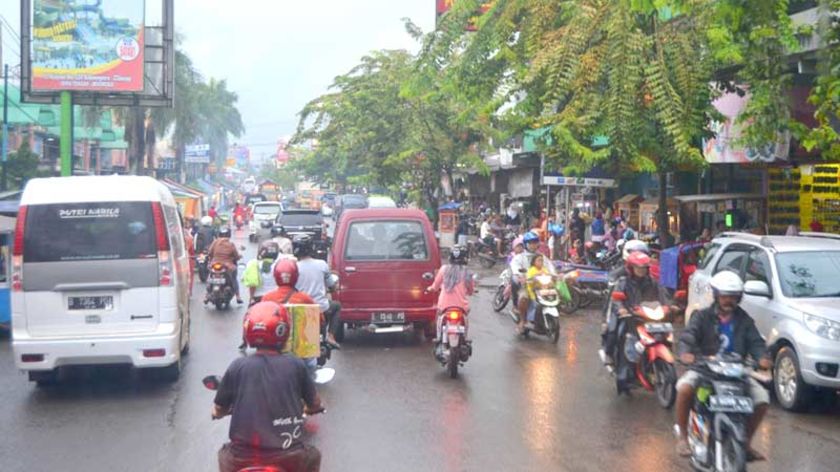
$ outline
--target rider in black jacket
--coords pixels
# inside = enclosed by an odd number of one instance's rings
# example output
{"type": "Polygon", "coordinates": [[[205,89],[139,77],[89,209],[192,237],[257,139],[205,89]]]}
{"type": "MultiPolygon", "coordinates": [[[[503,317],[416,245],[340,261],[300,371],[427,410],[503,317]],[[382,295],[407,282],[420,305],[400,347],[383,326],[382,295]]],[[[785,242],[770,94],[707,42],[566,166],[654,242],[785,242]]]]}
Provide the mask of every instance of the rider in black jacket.
{"type": "MultiPolygon", "coordinates": [[[[744,286],[739,276],[733,272],[723,271],[713,277],[710,284],[714,293],[715,302],[711,307],[695,312],[680,337],[678,348],[681,361],[686,364],[694,364],[696,356],[711,356],[721,351],[736,353],[744,358],[748,356],[759,362],[760,368],[769,369],[771,364],[765,342],[751,317],[738,306],[742,297],[744,286]]],[[[682,456],[689,456],[691,452],[687,440],[687,426],[690,409],[700,377],[697,372],[689,370],[680,379],[677,384],[676,419],[680,436],[677,446],[678,453],[682,456]]],[[[748,438],[751,440],[767,411],[769,402],[769,393],[755,380],[750,378],[750,394],[756,407],[747,427],[748,438]]],[[[748,451],[748,460],[764,460],[763,456],[750,447],[748,451]]]]}

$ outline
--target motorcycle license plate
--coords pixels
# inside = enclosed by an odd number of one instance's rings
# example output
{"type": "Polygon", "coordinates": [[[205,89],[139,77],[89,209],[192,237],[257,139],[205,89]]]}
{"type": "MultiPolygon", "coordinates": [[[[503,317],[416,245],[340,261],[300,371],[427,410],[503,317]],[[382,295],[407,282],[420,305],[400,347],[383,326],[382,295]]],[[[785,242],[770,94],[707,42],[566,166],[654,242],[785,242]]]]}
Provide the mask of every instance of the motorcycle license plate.
{"type": "Polygon", "coordinates": [[[447,325],[446,330],[447,334],[461,334],[465,333],[465,327],[461,325],[447,325]]]}
{"type": "Polygon", "coordinates": [[[68,310],[74,311],[79,310],[113,310],[113,296],[73,296],[68,298],[68,310]]]}
{"type": "Polygon", "coordinates": [[[667,333],[671,333],[674,331],[671,323],[646,323],[645,326],[646,331],[651,334],[667,333]]]}
{"type": "Polygon", "coordinates": [[[752,413],[754,409],[752,400],[750,397],[730,395],[714,395],[709,397],[709,409],[714,412],[722,412],[741,413],[748,414],[752,413]]]}
{"type": "Polygon", "coordinates": [[[209,283],[212,284],[224,285],[226,281],[225,280],[222,276],[221,278],[211,278],[209,279],[209,283]]]}
{"type": "Polygon", "coordinates": [[[377,324],[405,323],[405,312],[378,312],[372,314],[372,323],[377,324]]]}

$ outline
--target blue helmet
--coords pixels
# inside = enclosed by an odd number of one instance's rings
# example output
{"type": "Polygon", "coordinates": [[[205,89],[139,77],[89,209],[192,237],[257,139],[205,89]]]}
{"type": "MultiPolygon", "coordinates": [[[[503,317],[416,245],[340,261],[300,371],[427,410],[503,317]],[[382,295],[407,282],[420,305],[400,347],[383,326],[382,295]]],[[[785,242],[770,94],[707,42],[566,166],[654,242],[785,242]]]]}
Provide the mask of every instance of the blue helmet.
{"type": "Polygon", "coordinates": [[[526,233],[525,234],[523,238],[523,243],[527,246],[529,243],[534,242],[539,242],[540,238],[539,237],[535,232],[531,231],[530,231],[526,233]]]}
{"type": "Polygon", "coordinates": [[[557,236],[561,236],[565,233],[565,229],[564,225],[557,223],[552,223],[548,225],[548,230],[552,235],[557,236]]]}

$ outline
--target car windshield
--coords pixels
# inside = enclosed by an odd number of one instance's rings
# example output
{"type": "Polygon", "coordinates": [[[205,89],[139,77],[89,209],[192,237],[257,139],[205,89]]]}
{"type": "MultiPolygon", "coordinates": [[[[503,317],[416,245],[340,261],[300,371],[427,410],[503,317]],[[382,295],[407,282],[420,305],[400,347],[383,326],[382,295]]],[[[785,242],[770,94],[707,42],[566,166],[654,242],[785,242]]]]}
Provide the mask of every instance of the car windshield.
{"type": "Polygon", "coordinates": [[[288,226],[320,226],[322,222],[322,216],[318,213],[284,213],[280,219],[280,224],[288,226]]]}
{"type": "Polygon", "coordinates": [[[367,198],[361,195],[353,196],[347,196],[343,197],[342,202],[342,206],[346,208],[352,208],[359,209],[367,207],[367,198]]]}
{"type": "Polygon", "coordinates": [[[346,254],[347,260],[427,260],[429,256],[425,237],[421,223],[413,221],[377,221],[375,222],[362,222],[354,223],[350,226],[346,254]]]}
{"type": "Polygon", "coordinates": [[[254,207],[254,214],[261,215],[275,215],[279,213],[280,209],[279,205],[258,205],[254,207]]]}
{"type": "Polygon", "coordinates": [[[831,297],[840,297],[840,280],[837,276],[840,272],[840,251],[814,251],[812,252],[797,252],[781,253],[776,255],[776,263],[779,273],[781,287],[785,296],[792,298],[831,297]]]}

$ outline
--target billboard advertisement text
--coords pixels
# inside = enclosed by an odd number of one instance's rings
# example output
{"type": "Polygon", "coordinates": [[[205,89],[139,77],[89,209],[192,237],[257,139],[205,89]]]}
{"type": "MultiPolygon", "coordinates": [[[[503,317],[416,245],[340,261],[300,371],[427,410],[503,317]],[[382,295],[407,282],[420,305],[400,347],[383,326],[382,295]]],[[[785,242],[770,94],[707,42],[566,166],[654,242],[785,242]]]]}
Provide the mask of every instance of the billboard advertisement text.
{"type": "Polygon", "coordinates": [[[129,92],[143,91],[144,86],[144,24],[145,2],[141,0],[34,0],[32,12],[32,35],[31,52],[32,80],[31,87],[33,91],[54,91],[59,90],[82,91],[129,92]]]}

